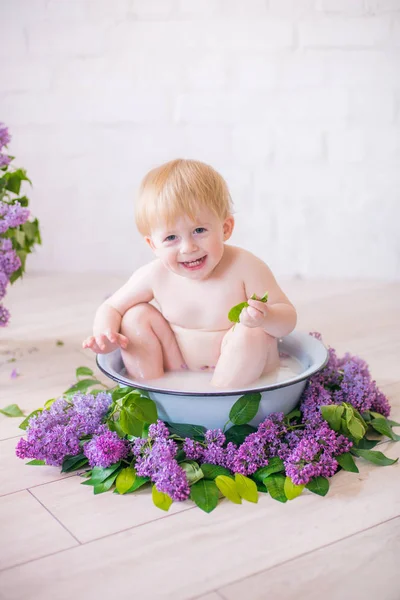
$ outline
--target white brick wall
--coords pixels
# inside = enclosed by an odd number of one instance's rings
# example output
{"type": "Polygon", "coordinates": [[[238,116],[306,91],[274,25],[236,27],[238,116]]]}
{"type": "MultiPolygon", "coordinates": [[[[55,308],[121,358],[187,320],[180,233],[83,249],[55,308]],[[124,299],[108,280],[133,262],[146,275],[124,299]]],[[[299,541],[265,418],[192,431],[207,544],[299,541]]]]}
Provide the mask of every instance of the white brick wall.
{"type": "Polygon", "coordinates": [[[133,270],[152,256],[134,229],[133,198],[139,182],[149,168],[178,156],[196,158],[213,164],[228,180],[236,208],[236,228],[232,241],[260,255],[279,276],[400,278],[400,0],[0,0],[2,20],[0,52],[0,119],[9,125],[13,138],[10,149],[18,165],[26,167],[35,187],[29,191],[33,210],[42,223],[44,245],[29,261],[30,270],[133,270]]]}

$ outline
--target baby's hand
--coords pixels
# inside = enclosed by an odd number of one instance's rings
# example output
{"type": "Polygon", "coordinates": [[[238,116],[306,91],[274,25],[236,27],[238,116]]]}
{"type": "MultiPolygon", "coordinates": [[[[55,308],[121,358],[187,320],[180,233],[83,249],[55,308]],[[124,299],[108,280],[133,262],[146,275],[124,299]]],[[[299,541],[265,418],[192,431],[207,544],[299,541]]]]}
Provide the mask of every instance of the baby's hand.
{"type": "Polygon", "coordinates": [[[268,313],[268,309],[266,303],[259,300],[248,299],[249,306],[244,308],[243,309],[240,314],[240,323],[249,328],[262,327],[265,323],[268,313]]]}
{"type": "Polygon", "coordinates": [[[108,331],[104,334],[100,334],[96,336],[89,336],[82,344],[83,349],[90,348],[94,352],[98,354],[104,354],[109,353],[113,351],[118,348],[126,349],[128,344],[128,339],[124,335],[117,333],[113,333],[108,331]]]}

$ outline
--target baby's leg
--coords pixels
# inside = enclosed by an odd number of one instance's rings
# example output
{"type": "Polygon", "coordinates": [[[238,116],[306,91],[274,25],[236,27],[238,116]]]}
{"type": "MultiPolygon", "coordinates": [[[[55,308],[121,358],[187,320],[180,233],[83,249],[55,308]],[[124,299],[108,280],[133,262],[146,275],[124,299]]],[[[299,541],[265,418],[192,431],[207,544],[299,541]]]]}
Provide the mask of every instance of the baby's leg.
{"type": "Polygon", "coordinates": [[[161,377],[165,371],[173,371],[182,370],[184,362],[173,332],[168,322],[157,308],[148,303],[141,303],[128,310],[123,317],[121,325],[121,333],[128,338],[129,344],[125,350],[121,349],[122,358],[128,373],[133,379],[153,379],[161,377]]]}
{"type": "Polygon", "coordinates": [[[267,374],[279,366],[279,354],[277,344],[277,339],[270,335],[260,328],[250,328],[238,323],[226,333],[221,346],[221,353],[211,382],[215,387],[226,388],[236,388],[246,386],[254,382],[263,374],[267,374]]]}

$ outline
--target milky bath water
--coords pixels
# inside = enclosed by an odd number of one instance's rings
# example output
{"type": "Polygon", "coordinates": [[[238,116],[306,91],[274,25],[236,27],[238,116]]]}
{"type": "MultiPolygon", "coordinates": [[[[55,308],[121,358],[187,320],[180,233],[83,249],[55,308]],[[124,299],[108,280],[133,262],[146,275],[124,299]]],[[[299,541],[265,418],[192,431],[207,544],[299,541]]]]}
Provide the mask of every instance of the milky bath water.
{"type": "MultiPolygon", "coordinates": [[[[155,388],[159,390],[208,393],[212,392],[216,393],[220,391],[225,392],[229,390],[217,388],[211,385],[212,371],[205,372],[185,371],[181,372],[167,372],[163,377],[149,380],[143,380],[143,385],[150,388],[155,388]]],[[[261,388],[289,380],[299,375],[304,369],[300,361],[293,357],[286,354],[280,354],[280,367],[268,374],[261,377],[252,383],[248,388],[244,387],[244,390],[248,389],[250,391],[256,388],[261,388]]]]}

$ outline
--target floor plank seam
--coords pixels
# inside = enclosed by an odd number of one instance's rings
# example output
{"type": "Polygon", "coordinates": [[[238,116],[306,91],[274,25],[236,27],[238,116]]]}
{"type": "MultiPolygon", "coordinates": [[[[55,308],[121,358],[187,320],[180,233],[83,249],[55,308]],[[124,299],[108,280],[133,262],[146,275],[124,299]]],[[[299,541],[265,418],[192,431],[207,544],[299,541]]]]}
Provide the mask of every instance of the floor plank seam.
{"type": "Polygon", "coordinates": [[[12,439],[16,439],[21,437],[25,434],[19,434],[19,435],[8,437],[9,438],[4,438],[0,439],[0,442],[5,441],[12,439]]]}
{"type": "Polygon", "coordinates": [[[59,523],[75,540],[80,546],[82,544],[76,536],[48,509],[48,507],[35,496],[30,489],[27,489],[27,492],[45,509],[51,516],[51,517],[59,523]]]}
{"type": "MultiPolygon", "coordinates": [[[[400,518],[400,514],[383,521],[375,524],[362,530],[355,532],[344,537],[308,551],[271,566],[260,570],[223,585],[221,588],[231,586],[246,580],[252,577],[272,570],[304,557],[320,551],[333,545],[338,544],[346,540],[387,523],[400,518]]],[[[205,595],[213,592],[219,594],[222,600],[226,600],[226,597],[222,593],[220,588],[215,588],[217,589],[209,590],[198,596],[190,598],[189,600],[195,600],[205,595]]]]}
{"type": "Polygon", "coordinates": [[[29,486],[29,488],[23,488],[16,490],[11,491],[4,494],[0,494],[0,498],[4,497],[24,491],[28,491],[32,489],[60,481],[62,481],[75,476],[75,473],[55,480],[48,481],[34,485],[29,486]]]}
{"type": "MultiPolygon", "coordinates": [[[[178,512],[167,515],[126,528],[85,542],[81,542],[73,536],[79,542],[79,546],[73,546],[59,550],[55,552],[44,555],[40,557],[31,559],[15,565],[13,565],[4,569],[0,569],[0,573],[40,560],[81,547],[86,546],[99,541],[143,526],[155,522],[180,515],[182,513],[197,509],[197,506],[193,506],[178,512]]],[[[31,495],[48,510],[33,494],[31,495]]],[[[58,521],[58,520],[49,510],[48,512],[58,521]]],[[[70,533],[68,529],[63,525],[64,528],[70,533]]],[[[30,491],[29,489],[20,491],[30,491]]]]}

